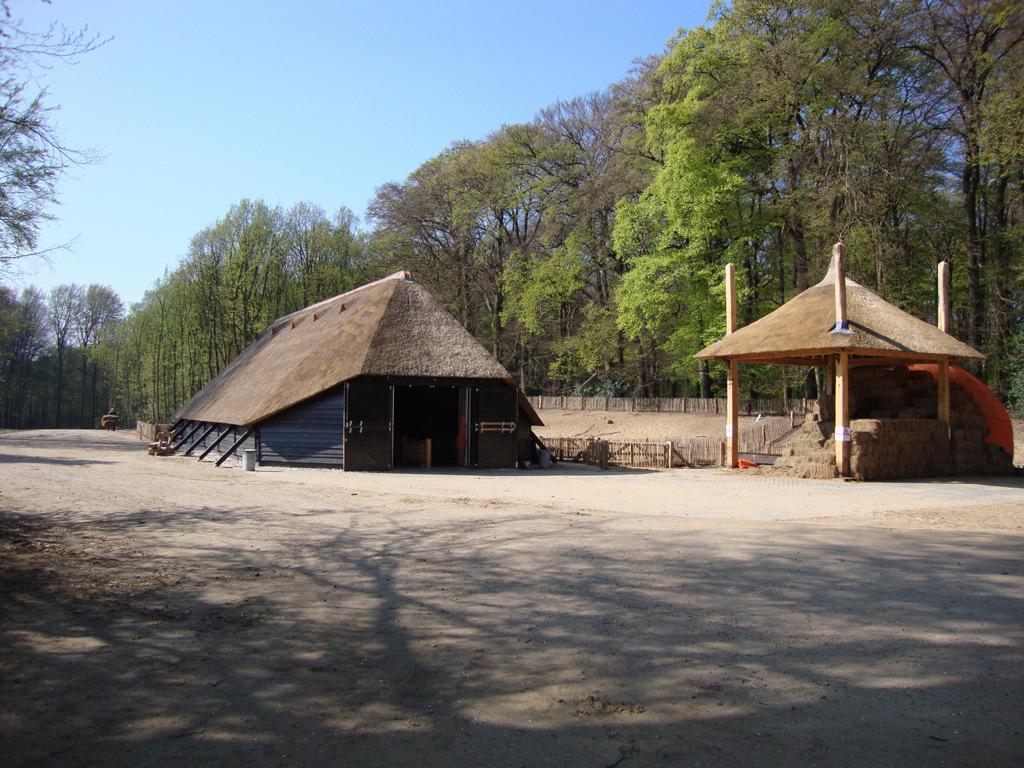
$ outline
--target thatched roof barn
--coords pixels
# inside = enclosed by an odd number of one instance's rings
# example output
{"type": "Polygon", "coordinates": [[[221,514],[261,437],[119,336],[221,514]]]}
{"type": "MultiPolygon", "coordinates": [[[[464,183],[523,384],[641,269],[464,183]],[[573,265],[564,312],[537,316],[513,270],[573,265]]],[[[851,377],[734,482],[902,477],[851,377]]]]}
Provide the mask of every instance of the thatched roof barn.
{"type": "Polygon", "coordinates": [[[531,455],[533,441],[530,427],[542,423],[506,369],[427,291],[403,271],[289,314],[275,321],[177,413],[184,452],[223,450],[222,458],[248,447],[258,450],[260,463],[312,464],[364,469],[389,469],[397,464],[511,467],[531,455]]]}
{"type": "Polygon", "coordinates": [[[949,334],[948,264],[939,264],[939,319],[937,328],[897,308],[844,274],[844,246],[836,244],[832,263],[823,280],[764,317],[743,328],[737,328],[733,265],[726,267],[727,332],[724,338],[697,353],[696,358],[725,360],[729,365],[726,437],[728,466],[737,466],[739,363],[821,366],[828,368],[827,392],[821,394],[816,419],[806,425],[803,443],[777,465],[800,466],[805,476],[829,477],[837,475],[868,479],[1001,471],[1011,466],[1013,456],[1005,456],[1004,440],[991,439],[991,398],[978,398],[981,381],[966,387],[966,374],[950,377],[951,362],[983,360],[983,355],[949,334]]]}

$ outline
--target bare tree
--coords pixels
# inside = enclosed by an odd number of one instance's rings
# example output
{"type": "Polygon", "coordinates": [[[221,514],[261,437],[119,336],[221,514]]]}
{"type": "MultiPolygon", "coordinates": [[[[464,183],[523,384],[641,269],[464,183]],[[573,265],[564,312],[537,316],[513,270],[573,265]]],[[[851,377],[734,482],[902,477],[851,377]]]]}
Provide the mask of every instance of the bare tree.
{"type": "MultiPolygon", "coordinates": [[[[108,286],[92,284],[85,291],[81,311],[75,323],[75,328],[81,352],[81,396],[79,412],[79,427],[89,427],[87,412],[87,379],[90,351],[99,339],[101,332],[118,322],[123,315],[123,303],[115,291],[108,286]]],[[[96,362],[92,360],[92,397],[91,408],[95,416],[96,362]]]]}
{"type": "Polygon", "coordinates": [[[48,212],[57,199],[56,186],[67,167],[96,161],[95,153],[70,148],[62,139],[51,121],[55,107],[46,105],[47,90],[36,85],[42,71],[57,61],[71,62],[106,42],[88,32],[87,28],[71,31],[52,26],[41,32],[26,30],[21,21],[13,17],[7,0],[0,2],[0,277],[11,274],[16,261],[27,256],[43,254],[53,249],[38,250],[40,224],[54,217],[48,212]]]}
{"type": "Polygon", "coordinates": [[[57,360],[56,401],[56,411],[55,426],[61,427],[64,389],[64,372],[68,347],[78,320],[83,310],[85,299],[85,292],[81,285],[74,284],[63,284],[52,289],[49,302],[48,322],[53,338],[57,360]]]}

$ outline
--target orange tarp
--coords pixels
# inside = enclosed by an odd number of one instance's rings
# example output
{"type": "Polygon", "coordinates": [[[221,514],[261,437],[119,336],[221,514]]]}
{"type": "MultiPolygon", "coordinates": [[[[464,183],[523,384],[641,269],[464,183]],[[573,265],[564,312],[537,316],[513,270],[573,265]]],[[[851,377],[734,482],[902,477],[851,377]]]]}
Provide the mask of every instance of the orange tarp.
{"type": "MultiPolygon", "coordinates": [[[[958,366],[951,364],[949,372],[951,384],[956,383],[970,394],[987,420],[988,432],[985,440],[1000,447],[1012,457],[1014,451],[1012,422],[1003,404],[986,384],[958,366]]],[[[926,371],[938,381],[938,364],[915,364],[907,366],[910,371],[926,371]]]]}

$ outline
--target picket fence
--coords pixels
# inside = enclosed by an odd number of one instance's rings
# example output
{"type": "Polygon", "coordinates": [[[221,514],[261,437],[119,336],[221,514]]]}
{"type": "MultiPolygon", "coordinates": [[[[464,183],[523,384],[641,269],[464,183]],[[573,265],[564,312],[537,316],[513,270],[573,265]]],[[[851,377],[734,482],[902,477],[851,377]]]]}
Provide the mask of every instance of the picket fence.
{"type": "MultiPolygon", "coordinates": [[[[651,398],[598,396],[566,396],[540,395],[527,398],[536,410],[655,412],[697,414],[725,414],[727,405],[724,398],[661,397],[651,398]]],[[[792,411],[803,414],[814,408],[815,400],[802,398],[788,400],[778,399],[750,399],[740,402],[740,413],[746,415],[785,415],[792,411]]]]}
{"type": "MultiPolygon", "coordinates": [[[[724,436],[699,436],[677,441],[627,441],[577,437],[549,437],[542,441],[558,461],[583,463],[600,467],[615,466],[639,468],[703,467],[722,466],[725,460],[726,444],[724,436]]],[[[803,423],[804,415],[795,413],[790,417],[769,417],[760,423],[741,429],[739,436],[739,453],[774,454],[776,449],[776,443],[803,423]]]]}

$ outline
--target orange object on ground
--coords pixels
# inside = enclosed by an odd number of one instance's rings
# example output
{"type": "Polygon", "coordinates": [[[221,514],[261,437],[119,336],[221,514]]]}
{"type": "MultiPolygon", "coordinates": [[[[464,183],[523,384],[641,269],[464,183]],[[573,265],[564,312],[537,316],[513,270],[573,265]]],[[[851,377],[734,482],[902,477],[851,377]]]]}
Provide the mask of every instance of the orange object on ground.
{"type": "MultiPolygon", "coordinates": [[[[986,384],[958,366],[950,364],[949,369],[950,382],[957,384],[970,394],[986,419],[988,431],[985,441],[996,445],[1012,456],[1014,451],[1013,438],[1013,427],[1008,413],[1002,403],[986,384]]],[[[908,366],[908,370],[928,372],[938,381],[938,364],[915,364],[908,366]]]]}
{"type": "Polygon", "coordinates": [[[742,469],[755,468],[759,466],[757,463],[743,459],[738,460],[738,467],[742,469]]]}

